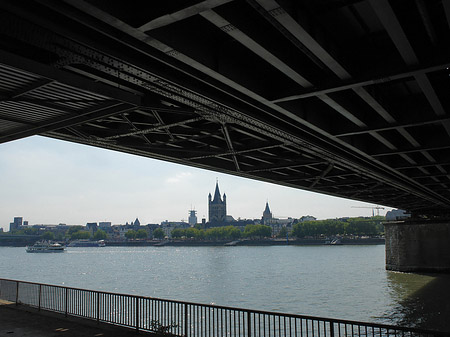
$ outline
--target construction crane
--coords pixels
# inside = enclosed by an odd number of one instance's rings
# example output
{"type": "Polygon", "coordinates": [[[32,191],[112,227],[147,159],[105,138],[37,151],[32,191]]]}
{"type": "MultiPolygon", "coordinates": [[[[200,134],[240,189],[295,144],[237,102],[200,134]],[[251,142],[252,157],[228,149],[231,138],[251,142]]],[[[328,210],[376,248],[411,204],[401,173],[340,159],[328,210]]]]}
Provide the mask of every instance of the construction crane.
{"type": "Polygon", "coordinates": [[[378,206],[352,206],[352,208],[367,208],[372,209],[372,216],[375,216],[375,210],[377,210],[377,216],[379,216],[379,213],[380,209],[386,209],[383,207],[381,207],[377,205],[378,206]]]}

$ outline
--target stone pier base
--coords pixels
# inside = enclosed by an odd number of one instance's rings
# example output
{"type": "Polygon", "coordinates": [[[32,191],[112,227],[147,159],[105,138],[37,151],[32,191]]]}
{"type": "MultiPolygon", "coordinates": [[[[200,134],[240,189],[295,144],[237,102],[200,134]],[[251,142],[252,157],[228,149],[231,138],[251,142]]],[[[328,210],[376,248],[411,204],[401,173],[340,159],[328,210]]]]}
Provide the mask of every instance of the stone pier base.
{"type": "Polygon", "coordinates": [[[386,269],[389,270],[407,272],[450,272],[450,220],[445,221],[433,222],[423,221],[419,222],[415,221],[410,221],[389,223],[385,223],[385,236],[386,242],[385,246],[386,252],[386,269]]]}

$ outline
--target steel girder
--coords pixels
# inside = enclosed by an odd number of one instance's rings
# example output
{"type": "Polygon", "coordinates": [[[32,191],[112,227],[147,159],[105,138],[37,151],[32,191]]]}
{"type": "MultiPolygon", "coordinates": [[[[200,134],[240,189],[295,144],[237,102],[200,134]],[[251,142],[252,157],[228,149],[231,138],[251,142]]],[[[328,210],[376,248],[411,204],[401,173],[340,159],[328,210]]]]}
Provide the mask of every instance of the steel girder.
{"type": "Polygon", "coordinates": [[[379,0],[355,1],[223,0],[167,2],[161,1],[127,3],[101,0],[40,0],[21,2],[1,1],[0,26],[0,143],[36,134],[219,171],[317,192],[401,208],[423,215],[448,215],[450,211],[450,151],[449,84],[450,51],[446,40],[449,34],[450,1],[415,2],[379,0]]]}

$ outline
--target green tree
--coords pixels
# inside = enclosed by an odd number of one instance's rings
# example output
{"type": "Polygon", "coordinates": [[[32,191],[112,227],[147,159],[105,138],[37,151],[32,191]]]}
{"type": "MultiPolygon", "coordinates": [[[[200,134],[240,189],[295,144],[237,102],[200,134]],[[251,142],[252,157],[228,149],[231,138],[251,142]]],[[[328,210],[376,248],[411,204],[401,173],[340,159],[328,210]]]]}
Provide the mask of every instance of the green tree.
{"type": "Polygon", "coordinates": [[[135,239],[136,237],[136,231],[132,230],[128,230],[125,234],[125,237],[128,239],[135,239]]]}
{"type": "Polygon", "coordinates": [[[209,240],[220,240],[221,238],[221,232],[219,227],[214,227],[212,228],[208,228],[205,232],[205,238],[209,240]]]}
{"type": "MultiPolygon", "coordinates": [[[[181,237],[185,236],[185,230],[178,228],[174,229],[173,229],[171,233],[172,238],[183,238],[181,237]]],[[[154,235],[155,237],[155,234],[154,235]]]]}
{"type": "Polygon", "coordinates": [[[82,230],[78,230],[78,231],[73,232],[70,237],[71,240],[86,239],[90,239],[91,235],[90,232],[82,230]]]}
{"type": "Polygon", "coordinates": [[[49,231],[47,231],[42,235],[42,239],[47,240],[54,240],[55,238],[54,233],[49,231]]]}
{"type": "Polygon", "coordinates": [[[164,231],[160,228],[158,228],[153,231],[153,237],[159,239],[163,239],[165,235],[164,231]]]}
{"type": "Polygon", "coordinates": [[[279,238],[286,238],[288,232],[286,227],[282,227],[279,232],[277,236],[279,238]]]}
{"type": "Polygon", "coordinates": [[[372,218],[369,219],[365,218],[350,218],[347,223],[345,227],[345,231],[347,235],[367,235],[369,236],[379,234],[379,230],[377,230],[377,221],[372,218]]]}
{"type": "Polygon", "coordinates": [[[245,227],[243,235],[246,237],[251,238],[256,238],[271,237],[272,233],[272,229],[270,226],[264,225],[252,225],[250,224],[245,227]]]}
{"type": "Polygon", "coordinates": [[[315,237],[321,234],[320,231],[320,227],[319,222],[321,221],[304,221],[306,222],[301,222],[294,225],[292,234],[297,237],[299,238],[303,238],[307,236],[310,236],[315,237]]]}
{"type": "Polygon", "coordinates": [[[39,233],[39,229],[37,228],[32,227],[30,228],[24,228],[20,230],[14,230],[12,233],[16,235],[38,235],[39,233]]]}
{"type": "Polygon", "coordinates": [[[105,240],[107,237],[107,235],[105,231],[100,229],[98,229],[94,234],[94,236],[93,236],[95,240],[105,240]]]}
{"type": "Polygon", "coordinates": [[[55,233],[55,240],[60,241],[64,240],[64,233],[60,231],[57,231],[59,232],[55,233]]]}
{"type": "Polygon", "coordinates": [[[70,236],[74,233],[83,229],[83,226],[70,226],[68,230],[67,231],[67,235],[70,236]]]}
{"type": "Polygon", "coordinates": [[[344,235],[373,235],[380,234],[383,230],[381,223],[382,220],[377,217],[368,219],[359,217],[360,218],[350,218],[343,221],[332,219],[313,221],[307,221],[295,224],[293,227],[293,235],[300,238],[308,236],[319,238],[322,235],[329,236],[346,234],[344,235]]]}
{"type": "Polygon", "coordinates": [[[148,236],[148,234],[146,230],[144,229],[139,229],[136,233],[136,238],[141,239],[147,238],[148,236]]]}
{"type": "Polygon", "coordinates": [[[231,225],[229,226],[224,227],[224,233],[225,239],[233,239],[231,240],[239,239],[241,236],[241,231],[237,228],[231,225]]]}

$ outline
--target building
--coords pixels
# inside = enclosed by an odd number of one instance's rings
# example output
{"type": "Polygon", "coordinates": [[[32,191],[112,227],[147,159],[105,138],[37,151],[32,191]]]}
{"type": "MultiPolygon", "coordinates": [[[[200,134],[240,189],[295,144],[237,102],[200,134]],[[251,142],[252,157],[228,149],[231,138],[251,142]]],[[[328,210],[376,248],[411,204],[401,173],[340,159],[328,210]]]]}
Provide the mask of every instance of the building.
{"type": "Polygon", "coordinates": [[[110,228],[111,228],[112,224],[111,222],[99,222],[99,224],[98,225],[100,229],[104,230],[110,228]]]}
{"type": "Polygon", "coordinates": [[[262,224],[267,225],[269,224],[273,217],[269,207],[268,202],[266,202],[266,206],[264,211],[263,213],[262,220],[262,224]]]}
{"type": "Polygon", "coordinates": [[[93,223],[87,223],[86,226],[87,230],[91,233],[92,236],[97,230],[98,228],[98,226],[96,222],[91,222],[93,223]]]}
{"type": "Polygon", "coordinates": [[[104,221],[105,222],[99,222],[98,224],[98,228],[102,230],[108,234],[112,234],[113,232],[112,224],[113,223],[104,221]]]}
{"type": "Polygon", "coordinates": [[[173,221],[164,220],[166,221],[161,222],[160,227],[158,228],[160,228],[164,231],[165,237],[170,238],[171,238],[171,232],[175,229],[185,229],[190,227],[189,223],[187,223],[183,221],[179,222],[173,221]]]}
{"type": "Polygon", "coordinates": [[[22,225],[23,219],[22,217],[14,217],[14,219],[12,223],[10,223],[10,232],[14,231],[19,230],[19,229],[22,225]]]}
{"type": "Polygon", "coordinates": [[[315,221],[317,220],[314,216],[306,215],[307,216],[302,216],[299,220],[299,222],[311,221],[315,221]]]}
{"type": "Polygon", "coordinates": [[[226,195],[224,192],[222,200],[219,189],[218,182],[216,182],[215,192],[213,200],[210,192],[208,198],[208,207],[209,223],[213,225],[218,225],[222,224],[226,222],[226,195]]]}
{"type": "Polygon", "coordinates": [[[195,226],[197,223],[197,218],[196,213],[198,212],[194,210],[190,210],[189,213],[189,215],[188,222],[190,226],[195,226]]]}

